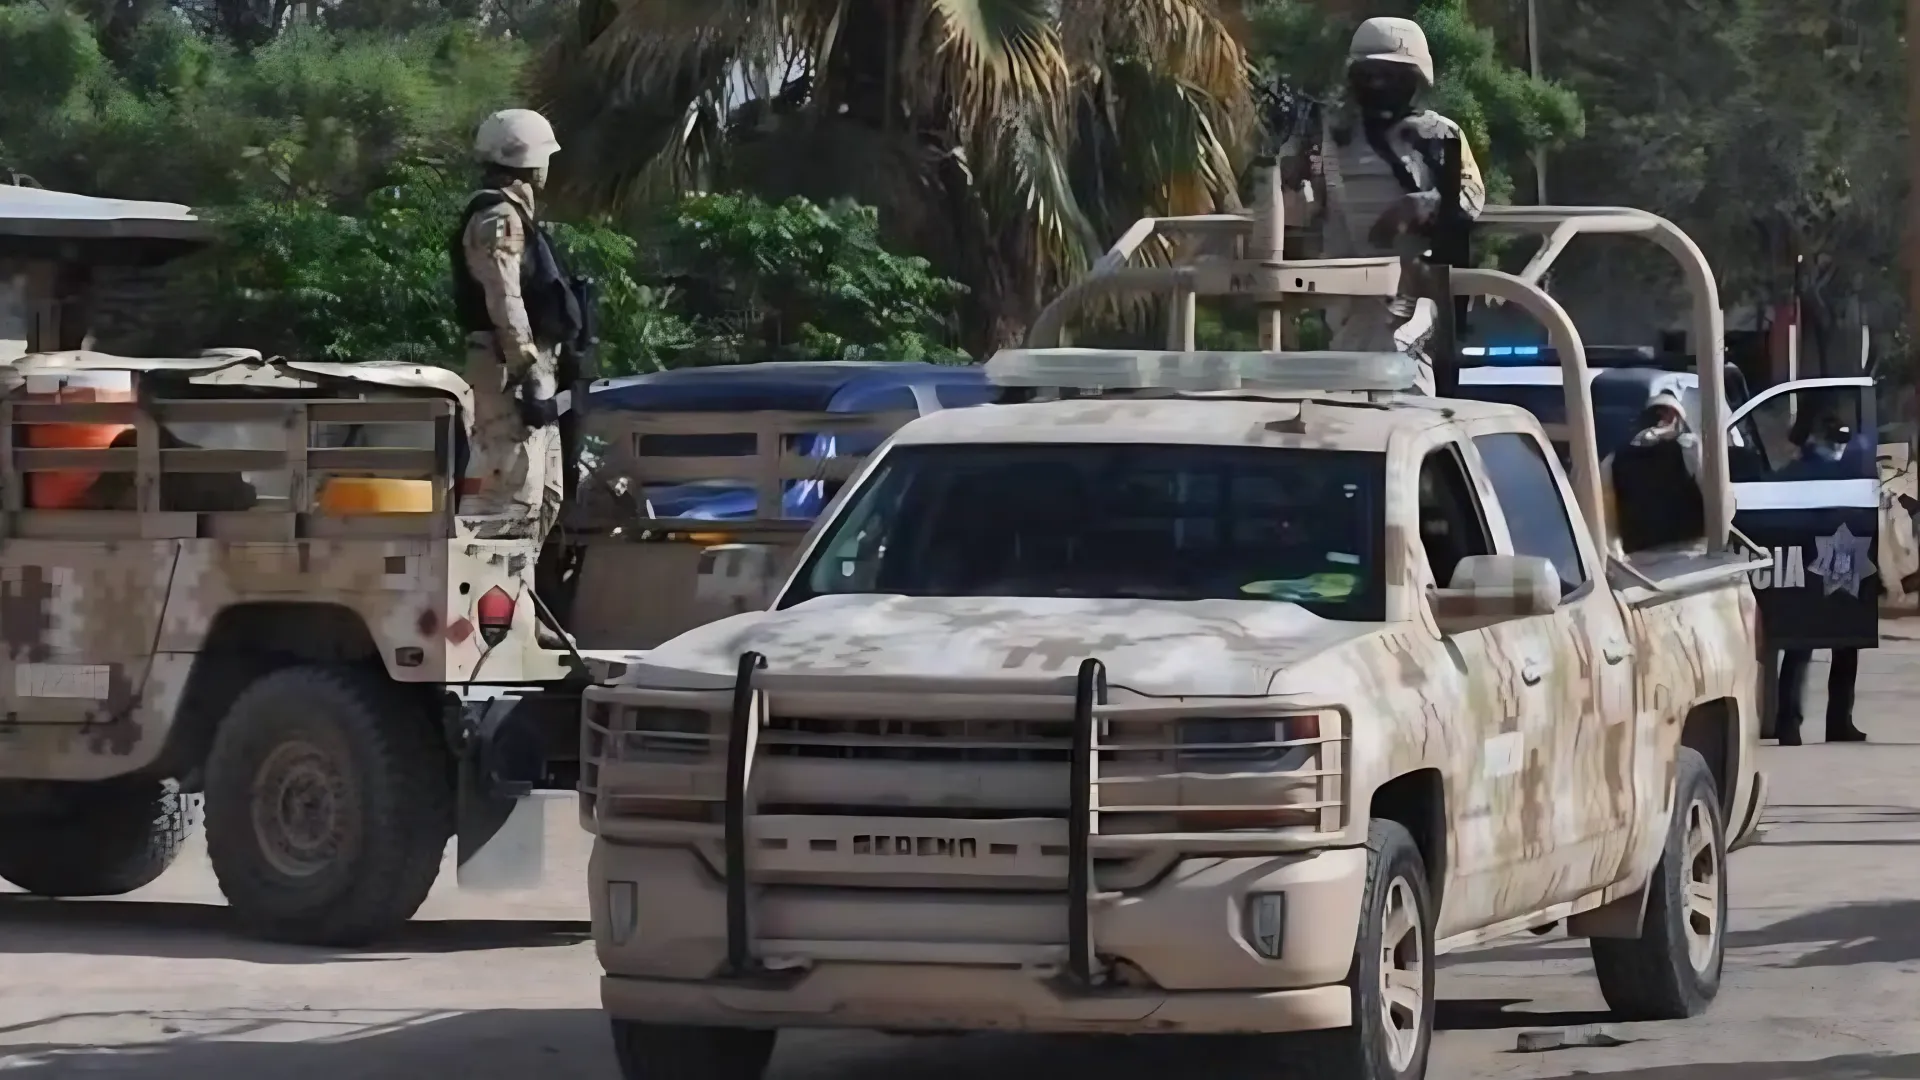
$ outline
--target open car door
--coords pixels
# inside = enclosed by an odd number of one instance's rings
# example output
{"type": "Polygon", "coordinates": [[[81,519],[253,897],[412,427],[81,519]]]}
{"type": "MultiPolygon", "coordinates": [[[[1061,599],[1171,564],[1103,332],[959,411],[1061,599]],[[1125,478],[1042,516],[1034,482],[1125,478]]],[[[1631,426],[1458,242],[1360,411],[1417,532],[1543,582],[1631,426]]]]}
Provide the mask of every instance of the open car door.
{"type": "Polygon", "coordinates": [[[1877,573],[1879,514],[1877,430],[1873,381],[1867,377],[1835,377],[1794,381],[1766,389],[1735,410],[1730,423],[1729,469],[1734,497],[1734,526],[1774,556],[1775,567],[1752,573],[1769,649],[1819,649],[1878,646],[1879,583],[1877,573]]]}

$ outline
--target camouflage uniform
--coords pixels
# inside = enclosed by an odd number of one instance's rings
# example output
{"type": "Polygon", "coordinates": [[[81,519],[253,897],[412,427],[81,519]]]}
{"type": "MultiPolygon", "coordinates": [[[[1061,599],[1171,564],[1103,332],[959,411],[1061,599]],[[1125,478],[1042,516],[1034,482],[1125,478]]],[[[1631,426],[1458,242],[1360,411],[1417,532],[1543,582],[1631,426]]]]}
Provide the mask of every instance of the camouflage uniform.
{"type": "Polygon", "coordinates": [[[557,518],[562,496],[561,444],[557,425],[530,427],[521,416],[517,393],[520,377],[533,380],[542,399],[556,394],[557,352],[536,344],[521,295],[522,259],[530,244],[526,228],[515,202],[531,217],[533,197],[528,185],[516,184],[504,190],[509,199],[476,213],[464,231],[463,246],[467,269],[482,288],[495,331],[469,334],[466,377],[474,390],[474,416],[468,472],[470,494],[462,500],[461,515],[503,519],[483,526],[482,531],[521,531],[530,520],[537,537],[543,537],[557,518]]]}
{"type": "MultiPolygon", "coordinates": [[[[1330,122],[1322,137],[1321,167],[1327,203],[1321,221],[1323,257],[1350,258],[1408,254],[1405,250],[1375,247],[1367,237],[1375,222],[1407,193],[1391,164],[1377,153],[1355,121],[1351,128],[1336,129],[1330,122]]],[[[1431,364],[1421,348],[1436,322],[1432,301],[1397,297],[1393,302],[1367,297],[1346,297],[1331,299],[1325,307],[1333,350],[1411,352],[1419,362],[1420,392],[1432,393],[1434,384],[1431,364]],[[1397,305],[1410,309],[1402,316],[1391,310],[1397,305]]],[[[1416,185],[1418,195],[1427,205],[1422,220],[1432,221],[1438,208],[1437,180],[1428,162],[1440,158],[1432,143],[1449,138],[1460,140],[1462,172],[1460,197],[1462,210],[1476,219],[1485,202],[1485,188],[1476,163],[1457,124],[1433,111],[1423,110],[1389,126],[1385,140],[1416,185]]],[[[1418,239],[1403,239],[1403,244],[1419,244],[1418,239]]]]}

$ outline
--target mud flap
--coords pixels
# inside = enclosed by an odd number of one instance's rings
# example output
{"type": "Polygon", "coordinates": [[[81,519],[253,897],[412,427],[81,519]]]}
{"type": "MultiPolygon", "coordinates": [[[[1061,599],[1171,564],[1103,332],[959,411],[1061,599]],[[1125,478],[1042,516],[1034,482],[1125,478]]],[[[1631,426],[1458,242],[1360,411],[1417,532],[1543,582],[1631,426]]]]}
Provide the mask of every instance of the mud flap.
{"type": "Polygon", "coordinates": [[[465,751],[460,757],[457,790],[457,883],[463,890],[498,891],[532,889],[542,884],[545,859],[544,840],[547,801],[561,795],[534,790],[545,777],[546,763],[541,733],[526,715],[519,697],[504,696],[463,704],[463,723],[468,733],[465,751]]]}

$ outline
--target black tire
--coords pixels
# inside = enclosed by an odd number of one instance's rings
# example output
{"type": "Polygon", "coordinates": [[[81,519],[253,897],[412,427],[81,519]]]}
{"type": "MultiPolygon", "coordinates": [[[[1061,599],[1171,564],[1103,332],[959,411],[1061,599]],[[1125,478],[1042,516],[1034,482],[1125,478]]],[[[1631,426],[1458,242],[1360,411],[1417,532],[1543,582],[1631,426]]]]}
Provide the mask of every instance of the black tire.
{"type": "Polygon", "coordinates": [[[1596,972],[1607,1004],[1622,1020],[1653,1021],[1685,1019],[1703,1014],[1718,993],[1724,959],[1727,902],[1726,847],[1720,793],[1705,760],[1695,750],[1682,747],[1677,753],[1674,810],[1662,856],[1647,886],[1649,894],[1641,936],[1636,939],[1591,939],[1596,972]]]}
{"type": "Polygon", "coordinates": [[[1418,1080],[1425,1075],[1434,1022],[1434,985],[1436,961],[1433,934],[1435,920],[1424,860],[1408,829],[1394,821],[1374,821],[1370,828],[1368,873],[1352,966],[1348,976],[1354,1022],[1350,1027],[1288,1036],[1276,1049],[1287,1075],[1316,1080],[1418,1080]],[[1394,960],[1404,976],[1397,981],[1402,990],[1418,989],[1419,999],[1414,1010],[1395,1009],[1396,1020],[1410,1012],[1400,1040],[1391,1039],[1383,1004],[1387,996],[1382,972],[1386,959],[1390,901],[1394,910],[1412,910],[1413,918],[1394,960]]]}
{"type": "Polygon", "coordinates": [[[650,1024],[616,1019],[611,1022],[614,1045],[623,1080],[761,1080],[767,1070],[777,1041],[778,1030],[650,1024]]]}
{"type": "Polygon", "coordinates": [[[414,916],[438,874],[453,825],[452,761],[427,706],[386,682],[382,674],[346,668],[292,667],[265,674],[242,692],[221,724],[206,766],[207,842],[213,869],[232,910],[246,932],[271,940],[340,947],[360,946],[390,935],[414,916]]]}
{"type": "Polygon", "coordinates": [[[198,799],[173,791],[160,781],[117,780],[73,786],[54,811],[14,816],[0,825],[0,877],[31,894],[49,897],[92,897],[125,895],[153,882],[169,868],[190,834],[197,818],[198,799]]]}

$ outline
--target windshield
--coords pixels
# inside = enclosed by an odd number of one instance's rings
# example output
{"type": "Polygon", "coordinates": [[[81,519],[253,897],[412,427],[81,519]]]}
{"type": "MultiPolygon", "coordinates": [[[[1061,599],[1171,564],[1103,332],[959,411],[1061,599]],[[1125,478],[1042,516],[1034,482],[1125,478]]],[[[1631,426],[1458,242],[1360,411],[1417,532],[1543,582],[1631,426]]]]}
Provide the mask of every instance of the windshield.
{"type": "Polygon", "coordinates": [[[782,603],[783,608],[820,595],[870,593],[939,596],[1282,600],[1296,602],[1327,618],[1375,622],[1385,617],[1380,561],[1384,459],[1379,453],[1246,447],[1133,444],[967,444],[898,447],[887,454],[818,544],[782,603]]]}

